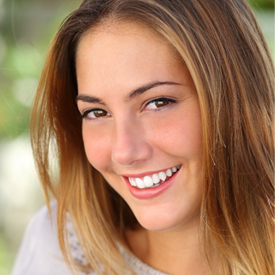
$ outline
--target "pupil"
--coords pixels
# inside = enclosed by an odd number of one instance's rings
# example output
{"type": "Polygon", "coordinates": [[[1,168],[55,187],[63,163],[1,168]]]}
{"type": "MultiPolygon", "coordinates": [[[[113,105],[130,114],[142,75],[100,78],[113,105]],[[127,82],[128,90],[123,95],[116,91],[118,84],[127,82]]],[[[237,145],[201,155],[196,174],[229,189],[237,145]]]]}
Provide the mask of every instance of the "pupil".
{"type": "Polygon", "coordinates": [[[167,105],[167,101],[158,101],[156,104],[157,107],[162,107],[166,105],[167,105]]]}
{"type": "Polygon", "coordinates": [[[97,117],[98,117],[106,115],[106,111],[101,110],[97,110],[97,112],[96,110],[94,114],[96,118],[97,117]]]}

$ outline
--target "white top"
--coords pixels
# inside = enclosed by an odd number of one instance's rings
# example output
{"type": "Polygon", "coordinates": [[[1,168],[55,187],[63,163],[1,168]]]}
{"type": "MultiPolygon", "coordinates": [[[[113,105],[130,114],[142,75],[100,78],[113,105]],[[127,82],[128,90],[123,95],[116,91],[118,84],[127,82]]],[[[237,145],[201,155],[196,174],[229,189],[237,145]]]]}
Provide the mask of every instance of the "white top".
{"type": "MultiPolygon", "coordinates": [[[[46,206],[37,212],[29,224],[26,231],[11,275],[73,275],[65,263],[58,242],[56,226],[56,202],[52,202],[50,206],[52,213],[52,221],[50,218],[46,206]]],[[[169,275],[154,269],[142,262],[131,254],[129,253],[121,247],[121,252],[126,262],[135,270],[138,275],[169,275]]],[[[84,257],[76,237],[72,230],[72,226],[69,220],[68,224],[70,248],[73,258],[77,260],[85,263],[86,259],[84,257]]],[[[88,274],[91,275],[96,275],[95,271],[88,274]]],[[[80,272],[79,272],[80,275],[85,274],[80,272]]]]}

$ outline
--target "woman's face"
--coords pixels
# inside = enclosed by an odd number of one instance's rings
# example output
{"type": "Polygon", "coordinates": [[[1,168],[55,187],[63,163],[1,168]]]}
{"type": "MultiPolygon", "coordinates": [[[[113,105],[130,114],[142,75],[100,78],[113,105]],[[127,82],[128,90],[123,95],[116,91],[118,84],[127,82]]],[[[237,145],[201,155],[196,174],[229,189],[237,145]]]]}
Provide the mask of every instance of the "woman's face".
{"type": "Polygon", "coordinates": [[[83,116],[83,138],[87,157],[93,167],[99,171],[113,188],[121,195],[128,204],[142,226],[150,230],[166,230],[192,222],[199,221],[199,215],[202,193],[202,130],[200,108],[197,94],[191,77],[186,67],[180,60],[168,43],[145,28],[136,25],[120,23],[106,26],[86,34],[80,42],[76,59],[78,90],[77,104],[80,112],[83,116]]]}

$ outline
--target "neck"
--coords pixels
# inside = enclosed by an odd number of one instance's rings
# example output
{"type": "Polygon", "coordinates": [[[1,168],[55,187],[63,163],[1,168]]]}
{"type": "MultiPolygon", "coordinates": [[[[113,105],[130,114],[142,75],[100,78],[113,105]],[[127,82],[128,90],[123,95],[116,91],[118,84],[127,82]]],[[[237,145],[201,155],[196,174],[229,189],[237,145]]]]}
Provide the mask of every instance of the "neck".
{"type": "Polygon", "coordinates": [[[169,274],[179,275],[186,274],[194,274],[203,275],[207,274],[206,269],[205,259],[202,252],[202,247],[199,236],[199,223],[195,221],[190,222],[190,223],[171,229],[164,231],[149,231],[141,228],[140,230],[129,233],[128,238],[130,246],[134,254],[144,262],[156,269],[169,274]]]}

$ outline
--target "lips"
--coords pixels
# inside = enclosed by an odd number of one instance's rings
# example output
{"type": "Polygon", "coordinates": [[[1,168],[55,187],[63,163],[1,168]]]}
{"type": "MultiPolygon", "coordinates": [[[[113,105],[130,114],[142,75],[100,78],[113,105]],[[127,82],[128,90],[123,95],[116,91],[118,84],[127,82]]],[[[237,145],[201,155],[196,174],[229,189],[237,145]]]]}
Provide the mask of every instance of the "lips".
{"type": "Polygon", "coordinates": [[[139,189],[151,188],[155,188],[162,184],[172,177],[180,168],[181,166],[179,165],[159,172],[150,174],[143,177],[128,177],[129,183],[130,181],[131,186],[135,187],[139,189]]]}

